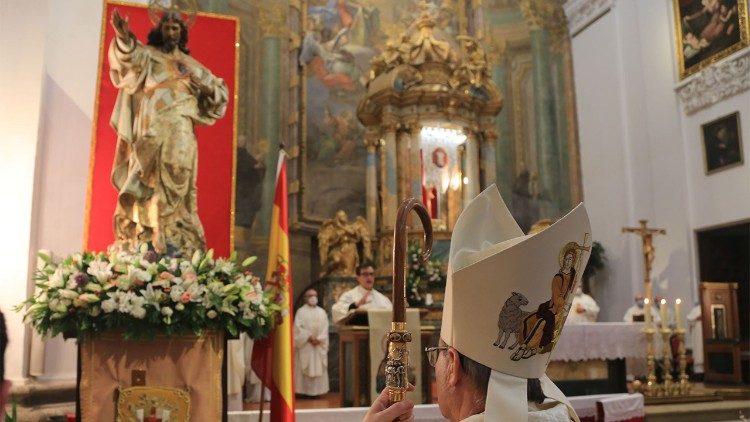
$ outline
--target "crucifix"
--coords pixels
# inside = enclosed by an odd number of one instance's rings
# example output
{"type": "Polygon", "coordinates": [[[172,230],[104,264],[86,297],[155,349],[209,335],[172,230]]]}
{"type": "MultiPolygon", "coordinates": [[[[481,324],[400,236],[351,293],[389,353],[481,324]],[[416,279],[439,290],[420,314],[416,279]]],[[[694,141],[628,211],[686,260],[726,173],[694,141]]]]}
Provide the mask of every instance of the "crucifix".
{"type": "Polygon", "coordinates": [[[666,229],[647,228],[647,220],[639,220],[640,227],[626,227],[622,228],[622,233],[634,233],[640,235],[642,241],[642,245],[644,260],[644,282],[646,291],[645,293],[647,298],[652,301],[650,276],[655,253],[655,249],[653,245],[653,236],[659,234],[666,235],[666,229]]]}

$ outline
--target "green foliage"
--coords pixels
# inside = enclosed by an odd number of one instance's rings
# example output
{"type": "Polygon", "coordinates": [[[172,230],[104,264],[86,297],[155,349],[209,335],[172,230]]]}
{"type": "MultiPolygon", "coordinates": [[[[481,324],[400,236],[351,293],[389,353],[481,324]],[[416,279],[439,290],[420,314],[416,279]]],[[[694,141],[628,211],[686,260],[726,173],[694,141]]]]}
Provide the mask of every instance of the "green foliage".
{"type": "Polygon", "coordinates": [[[600,242],[594,241],[592,245],[591,252],[586,268],[585,268],[582,276],[584,284],[584,292],[588,293],[590,290],[590,280],[592,276],[606,267],[607,259],[605,250],[600,242]]]}
{"type": "Polygon", "coordinates": [[[11,413],[9,414],[5,413],[5,419],[4,417],[5,422],[17,422],[17,405],[15,397],[13,397],[12,402],[11,413]]]}
{"type": "Polygon", "coordinates": [[[423,251],[419,243],[415,241],[409,243],[407,251],[408,267],[408,272],[406,281],[407,297],[410,297],[410,304],[413,300],[421,303],[421,294],[425,289],[428,284],[437,286],[445,284],[445,277],[441,272],[441,263],[437,260],[429,259],[425,262],[421,262],[420,258],[423,251]]]}

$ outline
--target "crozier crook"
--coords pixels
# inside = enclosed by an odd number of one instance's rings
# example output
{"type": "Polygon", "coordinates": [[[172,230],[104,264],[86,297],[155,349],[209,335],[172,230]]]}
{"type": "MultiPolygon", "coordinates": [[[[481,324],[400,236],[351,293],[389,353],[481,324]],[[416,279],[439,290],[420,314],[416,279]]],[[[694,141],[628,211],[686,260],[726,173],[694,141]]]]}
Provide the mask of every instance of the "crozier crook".
{"type": "Polygon", "coordinates": [[[389,399],[392,403],[404,400],[408,382],[407,372],[408,366],[408,344],[413,336],[407,330],[405,314],[406,304],[405,278],[407,241],[406,230],[408,216],[411,210],[415,211],[420,218],[424,231],[424,248],[419,260],[424,262],[430,257],[432,246],[432,228],[429,214],[424,206],[414,198],[407,198],[399,207],[394,228],[393,257],[393,320],[388,339],[388,357],[386,367],[386,385],[389,390],[389,399]]]}

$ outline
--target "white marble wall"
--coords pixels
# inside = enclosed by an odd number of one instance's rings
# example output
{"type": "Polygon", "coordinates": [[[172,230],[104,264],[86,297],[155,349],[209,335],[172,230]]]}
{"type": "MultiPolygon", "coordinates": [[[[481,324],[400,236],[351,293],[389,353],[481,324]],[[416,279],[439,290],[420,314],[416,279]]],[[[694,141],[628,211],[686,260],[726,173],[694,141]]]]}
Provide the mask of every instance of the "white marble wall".
{"type": "MultiPolygon", "coordinates": [[[[602,305],[601,320],[619,320],[636,292],[642,291],[642,259],[640,241],[636,236],[620,234],[620,227],[636,225],[638,219],[647,218],[651,225],[667,229],[667,235],[656,237],[656,259],[654,265],[654,292],[672,299],[679,297],[690,303],[697,301],[698,266],[694,233],[698,229],[750,218],[750,168],[749,164],[709,176],[704,173],[700,125],[739,109],[742,118],[744,150],[747,155],[750,138],[750,92],[743,81],[713,84],[705,83],[687,95],[684,88],[688,83],[679,81],[675,55],[672,0],[569,0],[565,7],[572,25],[575,80],[579,121],[584,199],[591,214],[594,236],[606,247],[610,262],[606,272],[596,277],[595,295],[602,305]]],[[[736,60],[748,50],[727,60],[736,60]]],[[[738,73],[733,79],[748,78],[738,73]]]]}

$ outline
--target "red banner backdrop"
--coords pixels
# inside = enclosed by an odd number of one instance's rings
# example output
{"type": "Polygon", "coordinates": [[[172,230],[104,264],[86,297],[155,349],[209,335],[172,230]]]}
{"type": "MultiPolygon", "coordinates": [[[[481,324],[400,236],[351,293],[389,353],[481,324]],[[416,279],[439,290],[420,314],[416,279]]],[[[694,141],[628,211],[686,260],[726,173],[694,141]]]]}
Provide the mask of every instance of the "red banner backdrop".
{"type": "MultiPolygon", "coordinates": [[[[237,85],[239,26],[235,17],[206,14],[199,14],[189,32],[188,45],[191,55],[226,82],[229,92],[229,103],[225,116],[211,126],[196,125],[196,134],[198,145],[198,213],[205,230],[207,247],[214,249],[217,256],[228,256],[233,248],[234,204],[234,191],[236,128],[235,96],[237,85]]],[[[131,31],[145,44],[148,31],[153,27],[146,7],[112,2],[106,2],[99,61],[98,96],[96,101],[87,199],[84,250],[105,251],[114,240],[112,220],[118,195],[110,180],[110,176],[115,153],[116,135],[109,122],[118,92],[111,82],[106,52],[114,34],[110,21],[113,9],[117,9],[121,16],[128,19],[131,31]]]]}

